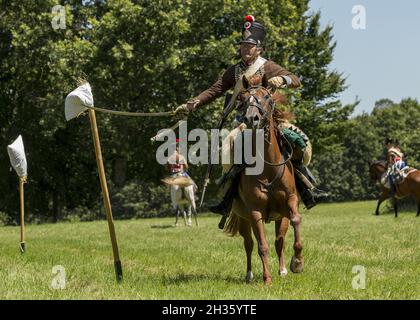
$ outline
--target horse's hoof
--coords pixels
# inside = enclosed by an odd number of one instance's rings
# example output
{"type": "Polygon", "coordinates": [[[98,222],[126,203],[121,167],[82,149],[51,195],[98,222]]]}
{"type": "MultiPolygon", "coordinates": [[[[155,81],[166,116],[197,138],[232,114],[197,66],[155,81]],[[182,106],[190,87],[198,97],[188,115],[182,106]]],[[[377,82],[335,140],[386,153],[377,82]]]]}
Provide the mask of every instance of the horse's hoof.
{"type": "Polygon", "coordinates": [[[292,256],[291,262],[290,265],[290,270],[294,273],[299,273],[303,272],[303,258],[299,259],[295,258],[297,257],[292,256]]]}
{"type": "Polygon", "coordinates": [[[248,271],[246,277],[246,282],[248,283],[252,282],[254,277],[252,271],[248,271]]]}
{"type": "Polygon", "coordinates": [[[269,278],[264,279],[264,284],[270,286],[272,285],[272,278],[271,277],[267,277],[269,278]]]}
{"type": "Polygon", "coordinates": [[[279,270],[279,274],[281,277],[285,277],[288,273],[287,269],[285,268],[281,270],[279,270]]]}

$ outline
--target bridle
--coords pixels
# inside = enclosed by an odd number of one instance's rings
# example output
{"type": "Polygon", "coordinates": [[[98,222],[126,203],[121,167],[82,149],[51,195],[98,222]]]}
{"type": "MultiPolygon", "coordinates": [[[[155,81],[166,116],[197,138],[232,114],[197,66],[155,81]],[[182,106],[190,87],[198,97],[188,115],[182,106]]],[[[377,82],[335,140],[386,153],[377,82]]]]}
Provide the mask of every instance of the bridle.
{"type": "MultiPolygon", "coordinates": [[[[256,86],[251,86],[244,90],[244,92],[248,92],[249,96],[246,101],[242,102],[238,108],[238,111],[243,114],[246,114],[247,110],[251,107],[256,107],[262,117],[260,121],[262,123],[262,127],[264,131],[264,138],[267,143],[270,144],[272,143],[268,140],[270,125],[270,119],[272,118],[274,109],[274,101],[272,100],[270,90],[261,85],[254,85],[256,86]],[[267,93],[263,97],[259,98],[256,94],[259,90],[263,90],[267,93]],[[269,106],[268,110],[262,106],[264,102],[268,102],[269,106]],[[253,100],[251,103],[250,101],[252,96],[253,100]]],[[[266,187],[268,191],[272,190],[274,182],[280,178],[284,174],[285,168],[285,164],[291,160],[293,156],[293,149],[288,140],[284,139],[288,146],[290,151],[288,156],[285,160],[278,163],[272,163],[264,159],[257,147],[257,151],[261,159],[263,159],[264,163],[270,166],[275,167],[283,167],[276,174],[272,181],[268,183],[266,183],[258,179],[259,182],[266,187]]]]}
{"type": "MultiPolygon", "coordinates": [[[[265,140],[268,144],[272,144],[268,140],[269,128],[270,124],[269,119],[272,118],[273,113],[274,109],[274,101],[272,100],[270,91],[265,87],[261,85],[254,85],[256,86],[251,86],[243,91],[249,93],[248,99],[239,106],[238,109],[239,112],[244,113],[251,107],[256,107],[259,111],[262,116],[261,122],[263,125],[265,140]],[[265,110],[265,109],[262,105],[261,99],[268,101],[269,105],[269,111],[265,110]],[[255,94],[262,89],[267,93],[261,98],[260,98],[255,94]],[[248,102],[252,96],[254,98],[254,102],[248,102]]],[[[285,140],[289,148],[290,152],[288,157],[283,161],[279,163],[272,163],[266,160],[259,153],[259,155],[263,160],[265,164],[276,167],[277,166],[283,166],[292,159],[293,155],[293,149],[290,143],[286,138],[285,140]]]]}
{"type": "Polygon", "coordinates": [[[269,90],[261,85],[254,85],[256,86],[251,86],[244,90],[244,92],[248,92],[249,94],[247,101],[243,102],[237,110],[245,114],[249,107],[256,107],[259,111],[262,116],[262,120],[264,125],[265,130],[268,125],[268,119],[272,116],[274,107],[274,103],[271,98],[271,94],[269,90]],[[270,107],[268,112],[262,105],[261,100],[262,98],[264,101],[268,101],[270,107]],[[267,93],[260,99],[256,94],[261,89],[267,93]],[[255,102],[248,102],[252,96],[255,102]]]}

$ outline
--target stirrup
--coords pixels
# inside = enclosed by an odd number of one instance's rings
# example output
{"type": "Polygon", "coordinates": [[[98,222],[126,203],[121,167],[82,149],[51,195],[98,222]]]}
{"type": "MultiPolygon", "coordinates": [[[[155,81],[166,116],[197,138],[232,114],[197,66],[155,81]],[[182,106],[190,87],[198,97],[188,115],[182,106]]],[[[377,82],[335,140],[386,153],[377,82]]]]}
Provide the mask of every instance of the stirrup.
{"type": "Polygon", "coordinates": [[[315,188],[309,190],[312,196],[312,197],[317,198],[324,198],[329,196],[329,194],[325,191],[315,188]]]}
{"type": "Polygon", "coordinates": [[[317,202],[313,198],[311,199],[302,199],[302,201],[304,204],[306,209],[309,210],[317,205],[317,202]]]}

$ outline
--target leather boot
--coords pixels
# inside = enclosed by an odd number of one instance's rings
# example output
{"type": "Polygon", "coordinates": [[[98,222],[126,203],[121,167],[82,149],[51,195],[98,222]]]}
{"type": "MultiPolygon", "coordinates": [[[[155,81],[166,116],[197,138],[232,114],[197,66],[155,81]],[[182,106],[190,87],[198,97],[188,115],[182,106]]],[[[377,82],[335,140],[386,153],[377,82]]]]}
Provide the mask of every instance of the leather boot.
{"type": "Polygon", "coordinates": [[[215,205],[209,205],[208,208],[211,212],[219,214],[224,216],[229,214],[231,210],[233,202],[233,200],[236,194],[237,185],[236,185],[233,180],[232,183],[225,194],[221,202],[215,205]]]}
{"type": "Polygon", "coordinates": [[[296,177],[295,182],[296,180],[296,186],[300,195],[301,199],[305,206],[308,210],[315,206],[317,204],[316,201],[309,190],[309,189],[303,182],[299,177],[298,175],[294,176],[296,177]]]}
{"type": "Polygon", "coordinates": [[[317,204],[317,200],[327,197],[329,195],[324,191],[316,188],[313,184],[315,180],[309,170],[302,164],[296,165],[295,163],[296,175],[295,173],[296,181],[296,185],[301,196],[303,202],[308,210],[313,207],[317,204]]]}
{"type": "MultiPolygon", "coordinates": [[[[231,180],[231,183],[222,200],[219,204],[213,205],[208,206],[208,208],[211,212],[223,215],[224,216],[228,216],[230,212],[232,207],[233,201],[237,194],[237,190],[239,185],[240,179],[240,174],[241,169],[239,167],[237,168],[233,168],[236,170],[226,179],[231,180]]],[[[226,183],[227,181],[223,182],[226,183]]]]}

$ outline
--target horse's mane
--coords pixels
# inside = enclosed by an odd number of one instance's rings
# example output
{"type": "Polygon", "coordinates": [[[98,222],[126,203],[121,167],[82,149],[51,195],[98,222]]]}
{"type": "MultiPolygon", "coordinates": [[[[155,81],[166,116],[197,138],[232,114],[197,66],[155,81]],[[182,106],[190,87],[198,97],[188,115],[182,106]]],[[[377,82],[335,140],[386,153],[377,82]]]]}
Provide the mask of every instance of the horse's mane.
{"type": "Polygon", "coordinates": [[[296,119],[293,113],[288,111],[281,110],[274,108],[273,115],[273,119],[277,126],[281,123],[284,122],[290,122],[296,119]]]}
{"type": "Polygon", "coordinates": [[[373,160],[372,162],[371,160],[371,165],[380,165],[385,167],[386,169],[387,165],[387,161],[383,160],[373,160]]]}

